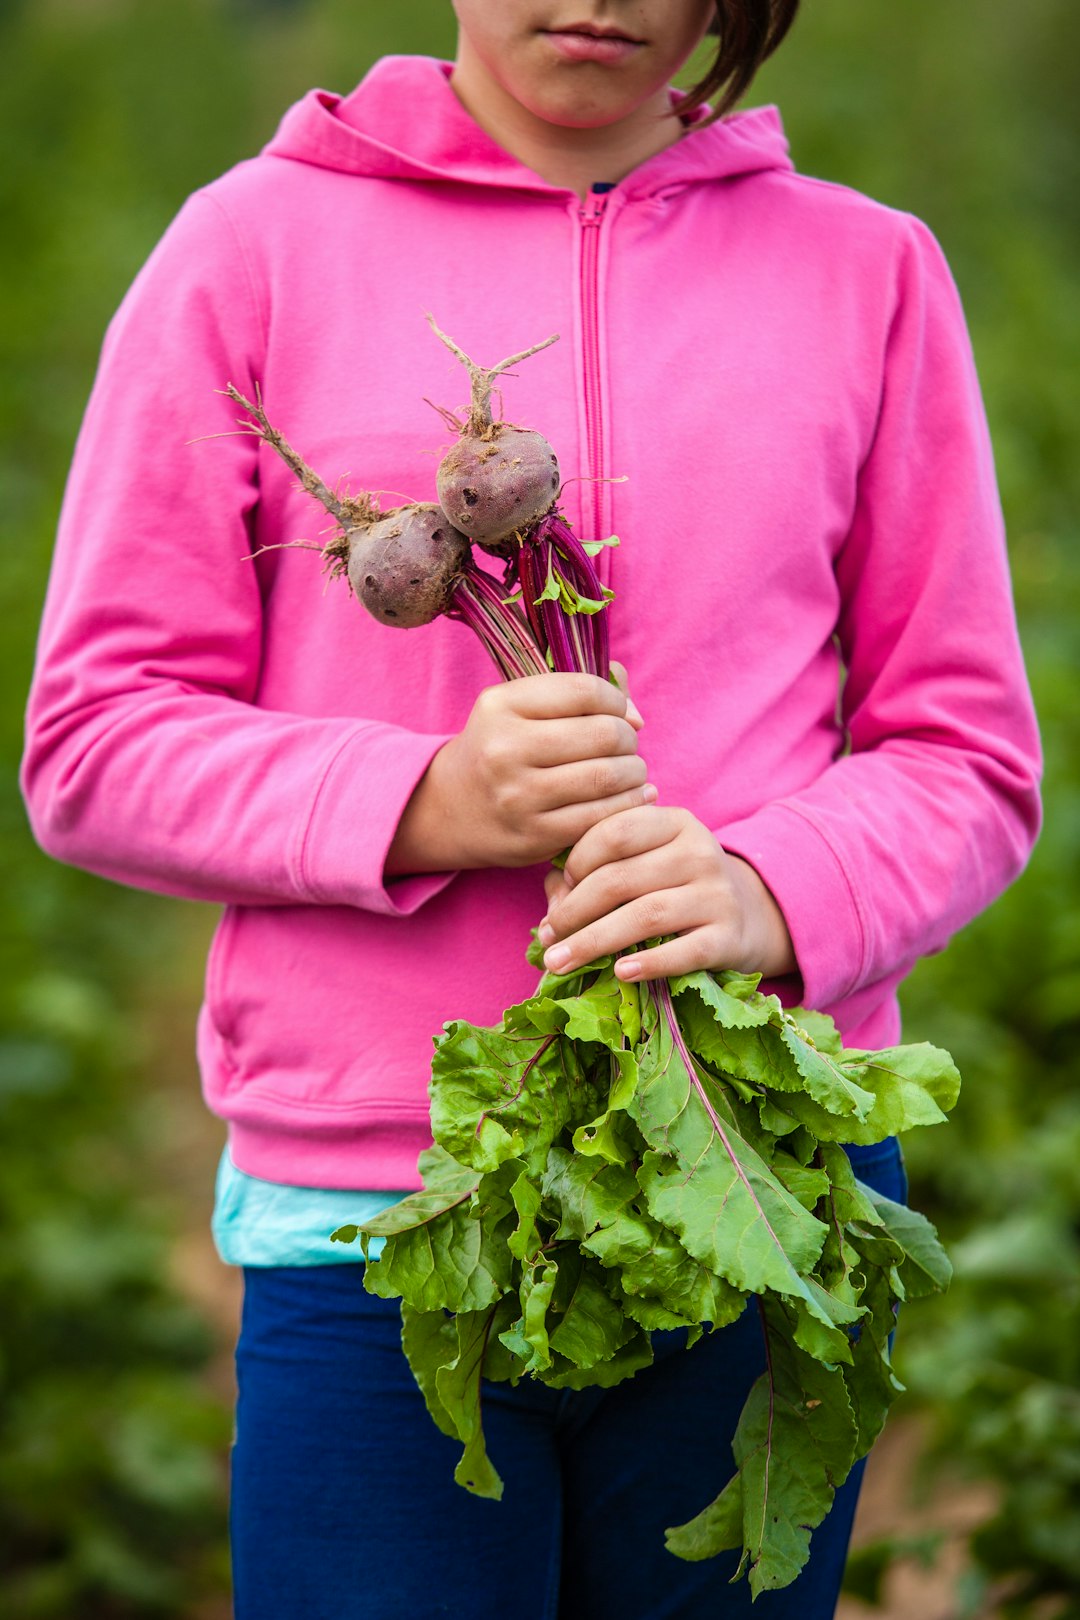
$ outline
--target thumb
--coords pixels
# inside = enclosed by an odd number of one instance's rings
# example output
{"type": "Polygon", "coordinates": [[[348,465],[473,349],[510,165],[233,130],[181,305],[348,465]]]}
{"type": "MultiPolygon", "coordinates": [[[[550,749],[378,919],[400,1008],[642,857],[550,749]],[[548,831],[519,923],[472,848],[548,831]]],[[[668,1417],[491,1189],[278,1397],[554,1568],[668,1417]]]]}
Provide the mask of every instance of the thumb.
{"type": "Polygon", "coordinates": [[[636,730],[640,730],[643,725],[643,719],[636,705],[629,694],[627,673],[625,667],[619,661],[611,660],[610,665],[611,673],[617,685],[626,698],[627,702],[627,720],[636,730]]]}

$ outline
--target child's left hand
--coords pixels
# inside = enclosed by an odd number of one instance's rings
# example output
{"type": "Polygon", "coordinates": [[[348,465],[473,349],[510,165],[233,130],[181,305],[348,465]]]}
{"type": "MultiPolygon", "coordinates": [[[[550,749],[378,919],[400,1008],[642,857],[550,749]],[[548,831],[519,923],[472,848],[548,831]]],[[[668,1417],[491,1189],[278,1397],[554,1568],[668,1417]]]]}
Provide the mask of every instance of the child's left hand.
{"type": "Polygon", "coordinates": [[[545,880],[549,910],[539,929],[547,970],[564,973],[602,956],[630,948],[644,939],[672,933],[678,936],[662,945],[617,959],[614,970],[620,979],[633,980],[667,977],[704,969],[758,972],[769,978],[796,972],[797,966],[790,935],[779,905],[754,868],[740,858],[725,852],[711,831],[686,809],[649,805],[617,812],[591,827],[571,850],[563,873],[553,870],[545,880]]]}

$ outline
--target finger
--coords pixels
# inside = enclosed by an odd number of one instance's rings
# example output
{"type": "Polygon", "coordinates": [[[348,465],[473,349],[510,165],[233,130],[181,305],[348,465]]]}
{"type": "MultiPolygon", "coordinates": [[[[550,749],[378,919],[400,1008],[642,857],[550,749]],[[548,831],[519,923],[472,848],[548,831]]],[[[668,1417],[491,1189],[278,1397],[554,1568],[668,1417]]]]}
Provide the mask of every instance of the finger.
{"type": "Polygon", "coordinates": [[[682,974],[701,971],[721,971],[730,964],[722,941],[710,927],[702,927],[683,933],[677,938],[648,949],[618,958],[614,966],[615,975],[622,980],[631,982],[676,977],[682,974]]]}
{"type": "Polygon", "coordinates": [[[626,718],[627,701],[623,692],[609,682],[591,674],[557,672],[516,679],[499,688],[489,689],[494,694],[503,694],[502,701],[514,712],[526,718],[562,718],[581,715],[608,714],[626,718]]]}
{"type": "Polygon", "coordinates": [[[674,870],[665,850],[650,850],[641,855],[610,865],[605,865],[590,873],[582,881],[567,885],[564,881],[548,894],[547,920],[550,926],[551,938],[545,940],[545,944],[569,937],[617,909],[643,897],[670,888],[678,887],[689,879],[674,870]]]}
{"type": "Polygon", "coordinates": [[[588,806],[641,787],[646,783],[647,769],[645,761],[635,754],[582,761],[529,772],[529,790],[540,810],[554,810],[574,806],[588,806]]]}
{"type": "Polygon", "coordinates": [[[626,719],[615,715],[605,714],[541,720],[528,727],[527,744],[530,764],[540,767],[548,767],[609,757],[634,754],[637,750],[637,734],[626,719]]]}
{"type": "Polygon", "coordinates": [[[664,890],[641,897],[611,912],[547,949],[544,956],[545,968],[558,973],[573,971],[602,956],[630,949],[655,936],[704,926],[702,895],[695,884],[664,890]]]}
{"type": "Polygon", "coordinates": [[[562,897],[570,892],[562,871],[556,868],[552,868],[545,874],[544,881],[545,895],[549,909],[553,905],[558,903],[562,897]]]}
{"type": "Polygon", "coordinates": [[[600,868],[665,846],[677,837],[683,825],[683,817],[678,808],[655,805],[625,811],[618,815],[606,818],[588,831],[575,845],[567,857],[566,868],[575,885],[600,868]]]}
{"type": "Polygon", "coordinates": [[[657,789],[651,784],[647,784],[604,799],[548,811],[541,817],[540,824],[544,843],[550,848],[566,848],[574,844],[592,825],[608,816],[629,808],[638,807],[653,802],[657,789]]]}
{"type": "Polygon", "coordinates": [[[619,689],[627,699],[627,707],[626,718],[637,731],[644,724],[640,713],[629,694],[628,678],[626,668],[618,661],[612,660],[610,664],[611,673],[614,677],[619,689]]]}

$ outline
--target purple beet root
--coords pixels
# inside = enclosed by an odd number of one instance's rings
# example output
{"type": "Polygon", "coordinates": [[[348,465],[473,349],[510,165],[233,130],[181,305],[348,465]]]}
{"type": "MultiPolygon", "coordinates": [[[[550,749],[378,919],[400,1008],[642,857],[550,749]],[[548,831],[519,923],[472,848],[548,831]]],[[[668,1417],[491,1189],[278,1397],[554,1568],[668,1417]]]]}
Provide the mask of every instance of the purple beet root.
{"type": "Polygon", "coordinates": [[[384,515],[369,526],[350,531],[347,573],[351,588],[371,615],[385,625],[410,629],[430,622],[451,608],[454,589],[469,564],[470,544],[465,535],[452,526],[442,508],[434,503],[404,507],[384,515]]]}
{"type": "Polygon", "coordinates": [[[434,503],[410,504],[384,512],[370,495],[344,496],[330,489],[268,421],[259,396],[252,403],[230,384],[224,392],[247,411],[252,420],[241,423],[241,429],[264,441],[284,460],[303,486],[336,519],[338,530],[319,550],[332,575],[346,574],[353,592],[372,616],[385,625],[410,629],[425,624],[451,609],[457,585],[471,566],[470,541],[451,524],[442,508],[434,503]]]}
{"type": "Polygon", "coordinates": [[[512,554],[512,541],[553,507],[560,487],[559,465],[549,442],[538,432],[493,419],[491,403],[494,379],[514,365],[558,340],[556,335],[487,369],[479,367],[439,328],[430,314],[427,319],[438,337],[464,365],[470,376],[472,399],[465,424],[448,412],[440,411],[446,421],[460,433],[459,441],[447,452],[437,471],[437,488],[441,504],[455,526],[486,551],[505,556],[512,554]]]}
{"type": "Polygon", "coordinates": [[[499,424],[490,440],[466,434],[447,453],[437,471],[437,489],[441,505],[454,525],[484,549],[497,549],[510,535],[521,532],[552,508],[561,485],[557,459],[548,441],[537,431],[499,424]]]}

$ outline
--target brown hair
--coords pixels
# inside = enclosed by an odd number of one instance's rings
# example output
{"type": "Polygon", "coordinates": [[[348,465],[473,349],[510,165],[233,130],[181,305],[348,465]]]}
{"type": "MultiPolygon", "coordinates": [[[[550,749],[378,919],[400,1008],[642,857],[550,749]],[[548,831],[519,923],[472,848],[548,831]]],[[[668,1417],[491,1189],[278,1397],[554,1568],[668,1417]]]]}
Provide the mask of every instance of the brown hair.
{"type": "Polygon", "coordinates": [[[732,109],[749,87],[759,67],[779,46],[793,23],[800,0],[717,0],[717,17],[708,32],[719,35],[719,45],[711,68],[678,104],[678,114],[683,117],[715,97],[708,122],[716,120],[732,109]]]}

